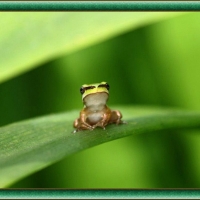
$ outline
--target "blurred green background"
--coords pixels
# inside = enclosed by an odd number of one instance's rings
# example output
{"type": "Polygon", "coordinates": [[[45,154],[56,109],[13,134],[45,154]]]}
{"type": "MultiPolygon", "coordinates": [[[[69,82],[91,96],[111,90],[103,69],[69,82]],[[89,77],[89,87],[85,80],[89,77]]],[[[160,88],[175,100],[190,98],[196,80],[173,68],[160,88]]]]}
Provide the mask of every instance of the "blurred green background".
{"type": "MultiPolygon", "coordinates": [[[[82,107],[81,96],[78,89],[83,84],[107,81],[110,85],[110,98],[108,104],[111,108],[115,105],[142,105],[172,107],[194,110],[200,110],[200,13],[185,13],[161,20],[144,24],[135,28],[124,29],[111,37],[101,40],[68,53],[56,54],[42,62],[34,63],[33,69],[0,83],[0,115],[0,125],[4,125],[29,118],[73,110],[79,111],[82,107]]],[[[200,186],[200,138],[199,131],[163,131],[129,137],[100,145],[73,155],[18,182],[10,187],[14,188],[135,188],[192,188],[200,186]]],[[[14,25],[16,20],[11,16],[10,20],[14,25]]],[[[84,18],[89,23],[93,23],[92,19],[84,18]]],[[[41,31],[41,37],[46,37],[45,33],[41,31]]],[[[50,18],[45,18],[47,26],[50,18]]],[[[22,23],[19,28],[23,28],[26,24],[22,23]]],[[[6,59],[12,60],[12,55],[6,59]]],[[[94,11],[91,15],[98,15],[94,11]]],[[[0,45],[4,39],[0,38],[0,45]]],[[[76,18],[73,19],[76,27],[76,18]]],[[[94,24],[99,25],[94,19],[94,24]]],[[[53,42],[51,48],[55,48],[53,42]]],[[[24,20],[28,19],[24,15],[24,20]]],[[[32,25],[37,28],[36,24],[32,25]]]]}

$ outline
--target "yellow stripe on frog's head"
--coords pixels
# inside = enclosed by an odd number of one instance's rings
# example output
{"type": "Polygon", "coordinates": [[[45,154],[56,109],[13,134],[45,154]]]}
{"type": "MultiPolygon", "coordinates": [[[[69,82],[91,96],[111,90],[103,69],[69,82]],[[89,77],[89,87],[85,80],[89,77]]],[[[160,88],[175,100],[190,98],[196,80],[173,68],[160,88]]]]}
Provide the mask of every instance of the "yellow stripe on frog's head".
{"type": "Polygon", "coordinates": [[[90,85],[86,84],[82,85],[82,88],[81,86],[80,91],[82,95],[82,101],[87,95],[96,93],[105,92],[108,94],[109,94],[109,86],[107,82],[100,82],[102,83],[88,84],[90,85]]]}

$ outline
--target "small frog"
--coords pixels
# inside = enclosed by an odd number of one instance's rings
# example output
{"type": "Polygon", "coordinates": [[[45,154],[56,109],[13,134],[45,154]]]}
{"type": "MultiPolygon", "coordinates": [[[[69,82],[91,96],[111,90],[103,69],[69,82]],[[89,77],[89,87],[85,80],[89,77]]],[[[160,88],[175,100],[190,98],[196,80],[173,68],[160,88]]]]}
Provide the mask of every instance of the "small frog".
{"type": "Polygon", "coordinates": [[[121,112],[117,110],[110,110],[106,104],[107,101],[109,96],[109,84],[105,82],[100,83],[87,85],[87,84],[82,85],[80,89],[80,93],[82,94],[82,100],[84,104],[84,108],[81,110],[79,118],[75,120],[73,125],[76,129],[72,132],[75,133],[82,130],[92,130],[96,128],[97,127],[102,127],[105,131],[105,126],[112,123],[119,124],[124,123],[126,123],[121,120],[122,116],[121,112]]]}

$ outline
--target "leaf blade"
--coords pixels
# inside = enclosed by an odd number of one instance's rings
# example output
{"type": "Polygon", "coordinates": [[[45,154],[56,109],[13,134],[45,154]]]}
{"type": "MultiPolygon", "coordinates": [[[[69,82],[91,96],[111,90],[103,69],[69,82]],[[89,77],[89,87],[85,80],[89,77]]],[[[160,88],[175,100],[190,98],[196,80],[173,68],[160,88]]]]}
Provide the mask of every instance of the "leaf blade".
{"type": "Polygon", "coordinates": [[[71,112],[32,119],[8,125],[0,128],[0,147],[1,145],[0,154],[0,187],[5,187],[28,175],[62,159],[63,158],[72,154],[91,147],[107,142],[131,135],[161,130],[191,128],[200,128],[200,112],[188,111],[175,111],[171,110],[150,108],[128,107],[121,107],[120,109],[128,121],[128,124],[124,124],[119,126],[113,125],[107,126],[106,130],[104,131],[100,128],[93,131],[84,131],[73,134],[71,133],[73,129],[72,126],[73,119],[77,118],[78,111],[71,112]]]}
{"type": "Polygon", "coordinates": [[[179,13],[170,13],[156,12],[152,13],[144,12],[140,12],[132,13],[134,12],[116,13],[111,12],[103,13],[89,13],[91,12],[67,13],[44,12],[38,13],[15,12],[13,13],[0,13],[0,22],[0,26],[3,27],[0,33],[0,83],[11,78],[33,69],[43,63],[63,55],[71,53],[95,44],[133,29],[160,21],[181,14],[179,13]]]}

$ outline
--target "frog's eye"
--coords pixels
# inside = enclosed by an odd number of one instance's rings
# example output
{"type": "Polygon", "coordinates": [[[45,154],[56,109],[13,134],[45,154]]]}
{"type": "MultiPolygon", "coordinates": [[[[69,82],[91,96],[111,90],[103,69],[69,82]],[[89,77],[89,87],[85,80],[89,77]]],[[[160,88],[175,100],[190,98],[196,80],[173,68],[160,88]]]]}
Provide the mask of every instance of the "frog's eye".
{"type": "Polygon", "coordinates": [[[106,83],[105,86],[109,92],[110,87],[108,83],[106,83]]]}
{"type": "Polygon", "coordinates": [[[104,83],[106,84],[101,84],[97,87],[103,87],[107,89],[109,91],[110,86],[109,85],[108,83],[104,83]]]}
{"type": "Polygon", "coordinates": [[[83,87],[80,88],[80,92],[82,95],[85,91],[85,88],[83,87]]]}
{"type": "Polygon", "coordinates": [[[84,94],[86,90],[93,89],[96,87],[94,86],[90,86],[86,87],[81,87],[80,89],[80,93],[83,94],[84,94]]]}

